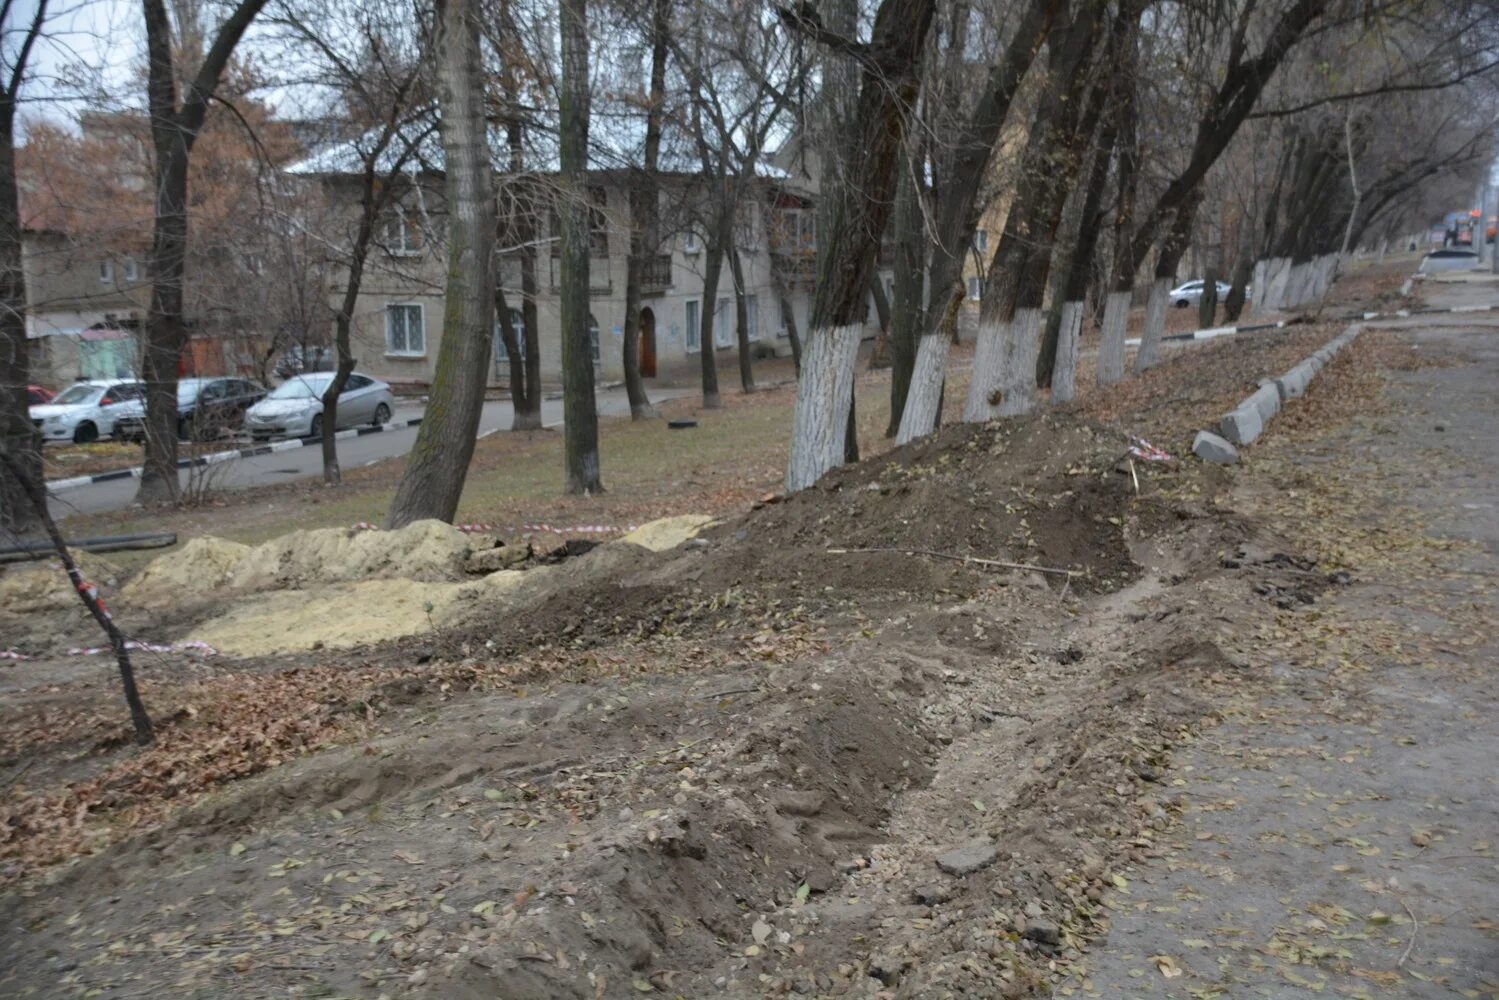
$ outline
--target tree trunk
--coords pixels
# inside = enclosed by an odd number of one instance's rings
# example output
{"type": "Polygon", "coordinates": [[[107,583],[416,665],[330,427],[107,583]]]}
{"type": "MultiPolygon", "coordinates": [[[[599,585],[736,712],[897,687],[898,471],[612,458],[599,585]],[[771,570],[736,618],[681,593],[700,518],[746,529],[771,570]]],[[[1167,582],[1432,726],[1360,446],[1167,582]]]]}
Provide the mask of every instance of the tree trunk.
{"type": "MultiPolygon", "coordinates": [[[[507,114],[506,132],[513,196],[507,201],[505,217],[513,245],[517,246],[521,285],[521,330],[515,330],[499,276],[500,268],[496,261],[496,310],[508,358],[512,404],[512,432],[541,429],[540,347],[537,310],[536,241],[542,189],[527,173],[520,74],[514,58],[503,58],[500,79],[507,114]]],[[[518,40],[519,34],[510,0],[499,4],[499,30],[507,39],[518,40]]]]}
{"type": "Polygon", "coordinates": [[[1145,323],[1135,361],[1135,372],[1141,373],[1158,364],[1160,347],[1164,333],[1166,311],[1170,307],[1169,294],[1182,255],[1186,248],[1198,205],[1197,197],[1193,197],[1182,205],[1168,232],[1159,253],[1155,274],[1147,305],[1145,323]]]}
{"type": "Polygon", "coordinates": [[[774,286],[781,303],[782,315],[785,321],[787,337],[791,348],[795,373],[799,376],[801,368],[801,340],[794,309],[794,304],[782,281],[777,279],[774,286]]]}
{"type": "MultiPolygon", "coordinates": [[[[825,164],[824,213],[819,222],[818,278],[798,389],[786,483],[788,493],[805,489],[842,461],[853,385],[853,370],[864,319],[864,300],[881,236],[888,220],[894,192],[894,171],[904,140],[904,123],[918,92],[920,59],[933,16],[934,0],[882,0],[870,35],[870,59],[860,64],[860,83],[855,113],[848,118],[850,140],[825,164]]],[[[847,83],[840,97],[849,98],[847,83]]]]}
{"type": "Polygon", "coordinates": [[[883,284],[877,271],[871,278],[870,287],[870,297],[875,306],[876,317],[879,329],[869,365],[871,369],[890,367],[891,306],[883,284]]]}
{"type": "Polygon", "coordinates": [[[893,235],[895,248],[894,300],[890,325],[891,401],[890,417],[885,436],[894,437],[899,431],[916,360],[917,347],[925,317],[924,298],[926,247],[921,194],[915,173],[906,162],[900,171],[893,222],[893,235]]]}
{"type": "Polygon", "coordinates": [[[438,95],[445,162],[448,217],[448,250],[443,329],[428,406],[387,516],[387,526],[394,529],[428,517],[450,522],[456,513],[476,439],[488,375],[494,327],[493,253],[496,225],[490,152],[487,140],[479,16],[474,0],[446,0],[439,8],[436,37],[438,95]]]}
{"type": "Polygon", "coordinates": [[[1218,303],[1217,285],[1219,280],[1220,271],[1216,264],[1205,267],[1203,273],[1203,292],[1198,304],[1198,328],[1208,328],[1213,326],[1216,318],[1218,303]]]}
{"type": "Polygon", "coordinates": [[[178,367],[186,340],[184,293],[188,224],[187,210],[189,154],[206,118],[208,106],[234,48],[267,0],[241,0],[226,18],[192,77],[179,108],[178,75],[184,69],[173,60],[171,23],[163,0],[143,0],[147,48],[148,111],[154,157],[154,225],[146,269],[152,288],[146,319],[142,374],[147,385],[145,421],[145,458],[137,500],[142,503],[176,502],[180,492],[177,468],[177,419],[176,406],[178,367]]]}
{"type": "MultiPolygon", "coordinates": [[[[29,345],[26,334],[27,295],[24,268],[22,234],[14,156],[15,94],[9,89],[0,94],[0,456],[7,459],[8,474],[0,477],[0,538],[26,538],[42,532],[42,517],[30,501],[33,495],[42,495],[44,504],[41,438],[29,416],[27,386],[31,382],[29,345]]],[[[38,27],[45,10],[36,13],[38,27]]],[[[24,72],[25,55],[19,61],[24,72]]]]}
{"type": "Polygon", "coordinates": [[[718,409],[721,405],[716,358],[716,335],[717,293],[721,275],[724,247],[716,235],[709,239],[705,251],[705,261],[702,304],[700,311],[700,364],[702,391],[702,408],[707,409],[718,409]]]}
{"type": "MultiPolygon", "coordinates": [[[[964,409],[964,420],[973,422],[1028,412],[1035,407],[1040,315],[1051,258],[1050,248],[1060,223],[1067,192],[1081,167],[1081,155],[1101,115],[1107,91],[1103,79],[1089,85],[1089,68],[1098,49],[1098,8],[1084,4],[1062,30],[1052,32],[1049,44],[1047,85],[1033,117],[1020,169],[1020,178],[1001,238],[987,273],[972,377],[964,409]]],[[[1113,50],[1112,43],[1102,50],[1105,61],[1113,50]]]]}
{"type": "MultiPolygon", "coordinates": [[[[341,310],[335,317],[335,345],[337,360],[334,376],[322,395],[322,419],[321,452],[325,485],[337,485],[341,483],[341,471],[338,459],[336,434],[339,397],[342,393],[355,366],[355,360],[352,355],[350,331],[350,311],[341,310]]],[[[357,297],[357,282],[351,277],[351,294],[345,296],[346,302],[357,297]]]]}
{"type": "Polygon", "coordinates": [[[560,114],[560,171],[558,180],[562,231],[560,290],[566,493],[589,495],[602,492],[594,372],[590,341],[589,248],[591,199],[586,185],[590,96],[587,0],[561,0],[562,77],[559,92],[560,114]]]}
{"type": "MultiPolygon", "coordinates": [[[[1064,4],[1057,0],[1030,0],[1002,59],[991,68],[978,102],[957,136],[938,144],[938,149],[949,150],[939,172],[945,183],[935,194],[936,237],[931,246],[926,285],[927,301],[907,402],[901,414],[897,441],[904,443],[935,431],[945,387],[945,366],[951,334],[963,297],[962,264],[970,249],[977,220],[977,201],[995,146],[1016,93],[1064,4]]],[[[964,65],[961,51],[955,57],[964,65]]]]}
{"type": "Polygon", "coordinates": [[[1080,332],[1086,308],[1083,300],[1077,299],[1065,301],[1060,312],[1060,320],[1051,375],[1051,400],[1054,405],[1065,404],[1074,399],[1076,394],[1076,366],[1080,351],[1080,332]]]}
{"type": "Polygon", "coordinates": [[[1100,386],[1108,386],[1124,379],[1127,331],[1127,326],[1133,300],[1132,282],[1131,287],[1110,292],[1106,300],[1102,324],[1096,380],[1100,386]]]}
{"type": "Polygon", "coordinates": [[[739,369],[742,391],[747,394],[755,391],[756,387],[754,379],[748,324],[748,313],[741,257],[737,247],[731,247],[729,251],[732,278],[734,283],[736,322],[736,337],[739,359],[739,369]]]}
{"type": "Polygon", "coordinates": [[[1255,225],[1252,215],[1246,212],[1240,220],[1239,238],[1229,292],[1224,301],[1225,322],[1231,324],[1237,322],[1245,305],[1248,285],[1255,261],[1255,225]]]}
{"type": "Polygon", "coordinates": [[[633,420],[649,419],[657,415],[647,396],[640,370],[640,284],[646,260],[659,252],[659,156],[664,108],[666,62],[668,57],[670,0],[653,0],[651,31],[651,67],[642,176],[631,189],[631,258],[627,265],[626,310],[623,347],[626,390],[633,420]]]}

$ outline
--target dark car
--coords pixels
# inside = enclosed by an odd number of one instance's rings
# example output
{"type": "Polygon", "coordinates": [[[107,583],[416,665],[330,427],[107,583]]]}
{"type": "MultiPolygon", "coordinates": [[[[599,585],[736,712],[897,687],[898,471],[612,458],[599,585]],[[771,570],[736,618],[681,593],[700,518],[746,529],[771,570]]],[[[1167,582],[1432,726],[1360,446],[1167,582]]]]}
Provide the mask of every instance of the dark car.
{"type": "MultiPolygon", "coordinates": [[[[179,379],[177,395],[177,422],[179,438],[186,440],[208,440],[243,426],[245,411],[266,396],[266,390],[254,382],[235,377],[207,377],[179,379]]],[[[144,438],[144,403],[133,405],[131,411],[117,418],[115,436],[136,439],[144,438]]]]}
{"type": "Polygon", "coordinates": [[[48,403],[54,398],[54,394],[49,390],[41,386],[27,385],[28,406],[42,405],[48,403]]]}

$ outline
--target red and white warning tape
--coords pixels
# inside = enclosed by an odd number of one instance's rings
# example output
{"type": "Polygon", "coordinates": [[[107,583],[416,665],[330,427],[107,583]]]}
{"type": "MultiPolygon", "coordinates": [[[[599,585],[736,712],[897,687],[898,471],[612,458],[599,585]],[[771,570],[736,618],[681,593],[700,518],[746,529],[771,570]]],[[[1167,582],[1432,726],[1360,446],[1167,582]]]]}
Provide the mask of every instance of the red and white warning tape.
{"type": "MultiPolygon", "coordinates": [[[[161,644],[132,640],[125,643],[126,650],[135,650],[153,653],[194,652],[206,657],[219,655],[217,649],[204,642],[191,640],[175,643],[161,644]]],[[[107,646],[70,648],[65,652],[70,656],[91,656],[111,652],[113,647],[107,646]]],[[[22,653],[14,649],[0,650],[0,660],[28,661],[36,658],[31,655],[22,653]]]]}
{"type": "MultiPolygon", "coordinates": [[[[533,524],[525,524],[515,527],[509,527],[485,523],[466,523],[454,525],[458,530],[468,533],[521,532],[543,532],[561,535],[568,534],[599,534],[626,533],[636,530],[636,526],[581,525],[561,527],[543,523],[533,524]]],[[[358,522],[351,526],[355,531],[372,530],[381,530],[378,525],[368,522],[358,522]]]]}
{"type": "Polygon", "coordinates": [[[1169,462],[1174,460],[1167,452],[1152,445],[1142,438],[1134,437],[1128,451],[1130,456],[1146,461],[1161,462],[1169,462]]]}

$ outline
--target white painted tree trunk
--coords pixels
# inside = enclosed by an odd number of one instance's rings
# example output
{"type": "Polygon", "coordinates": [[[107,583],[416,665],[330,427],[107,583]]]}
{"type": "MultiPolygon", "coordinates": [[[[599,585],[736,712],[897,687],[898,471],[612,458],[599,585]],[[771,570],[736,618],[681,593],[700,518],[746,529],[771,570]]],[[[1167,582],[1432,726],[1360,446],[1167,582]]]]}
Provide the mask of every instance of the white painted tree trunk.
{"type": "Polygon", "coordinates": [[[1006,325],[985,319],[981,313],[971,377],[962,418],[964,422],[981,422],[990,418],[992,409],[988,400],[999,387],[999,368],[1006,325]]]}
{"type": "Polygon", "coordinates": [[[1084,302],[1078,301],[1069,301],[1064,303],[1062,308],[1056,355],[1053,369],[1051,399],[1052,403],[1058,405],[1070,402],[1076,396],[1076,369],[1079,352],[1080,332],[1085,310],[1084,302]]]}
{"type": "Polygon", "coordinates": [[[904,444],[932,433],[937,426],[951,338],[943,334],[924,336],[920,339],[902,418],[896,439],[897,444],[904,444]]]}
{"type": "Polygon", "coordinates": [[[1251,312],[1257,313],[1263,311],[1268,282],[1267,273],[1268,261],[1260,258],[1253,266],[1249,299],[1251,312]]]}
{"type": "Polygon", "coordinates": [[[1133,296],[1132,290],[1111,292],[1107,297],[1102,327],[1096,379],[1099,385],[1109,385],[1122,381],[1125,371],[1125,345],[1128,317],[1133,296]]]}
{"type": "Polygon", "coordinates": [[[1166,312],[1169,305],[1170,279],[1164,278],[1156,278],[1152,285],[1147,303],[1144,328],[1135,362],[1135,370],[1137,374],[1145,371],[1159,363],[1160,346],[1164,332],[1166,312]]]}
{"type": "Polygon", "coordinates": [[[811,329],[805,346],[793,422],[793,438],[786,478],[786,492],[795,492],[810,487],[829,470],[843,463],[846,427],[852,396],[856,360],[862,329],[860,325],[811,329]]]}
{"type": "Polygon", "coordinates": [[[1001,417],[1027,414],[1036,410],[1037,400],[1036,371],[1040,345],[1040,334],[1045,314],[1040,308],[1018,309],[1002,341],[998,387],[1001,394],[994,414],[1001,417]]]}
{"type": "Polygon", "coordinates": [[[1263,302],[1264,309],[1271,311],[1278,311],[1285,308],[1286,283],[1289,276],[1291,262],[1286,258],[1272,258],[1266,264],[1266,287],[1263,302]]]}

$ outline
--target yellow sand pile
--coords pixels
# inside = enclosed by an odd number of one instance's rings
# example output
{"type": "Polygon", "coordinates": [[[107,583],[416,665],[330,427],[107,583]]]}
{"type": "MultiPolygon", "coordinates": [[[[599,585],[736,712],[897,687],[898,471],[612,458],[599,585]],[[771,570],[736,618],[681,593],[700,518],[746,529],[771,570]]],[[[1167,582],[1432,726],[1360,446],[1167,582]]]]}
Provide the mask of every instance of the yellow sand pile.
{"type": "Polygon", "coordinates": [[[395,531],[358,531],[347,528],[299,530],[253,547],[210,537],[193,539],[181,548],[154,559],[126,589],[126,597],[140,604],[179,603],[188,598],[221,590],[252,592],[338,582],[385,578],[427,581],[462,580],[466,558],[477,548],[494,544],[492,539],[467,535],[448,524],[426,519],[395,531]]]}
{"type": "Polygon", "coordinates": [[[403,579],[369,580],[331,585],[310,590],[270,591],[234,601],[229,611],[204,624],[189,637],[207,643],[228,655],[242,657],[306,651],[315,648],[347,648],[381,642],[455,624],[482,606],[492,610],[496,599],[515,589],[528,572],[503,570],[471,583],[420,582],[403,579]]]}
{"type": "Polygon", "coordinates": [[[621,541],[642,547],[654,552],[667,551],[694,537],[713,521],[711,517],[703,515],[681,515],[652,521],[621,537],[621,541]]]}
{"type": "Polygon", "coordinates": [[[558,588],[622,572],[639,563],[639,548],[661,553],[693,537],[713,520],[703,515],[685,515],[652,522],[621,538],[625,545],[607,544],[574,561],[524,570],[503,570],[463,583],[464,563],[472,545],[489,545],[435,521],[419,522],[401,531],[353,533],[339,528],[296,532],[245,552],[227,575],[225,589],[239,594],[225,613],[203,624],[191,636],[232,656],[254,656],[369,644],[451,626],[483,616],[495,619],[530,607],[558,588]]]}
{"type": "Polygon", "coordinates": [[[235,568],[251,549],[246,545],[210,536],[192,538],[180,548],[155,558],[123,588],[123,595],[128,602],[141,605],[179,603],[194,595],[206,594],[225,585],[235,568]]]}
{"type": "MultiPolygon", "coordinates": [[[[0,572],[0,612],[21,615],[75,609],[85,611],[68,576],[56,560],[6,565],[0,572]]],[[[85,579],[104,590],[107,604],[109,587],[119,572],[118,567],[103,558],[75,550],[72,555],[85,579]]],[[[0,636],[0,649],[5,647],[4,639],[0,636]]]]}

